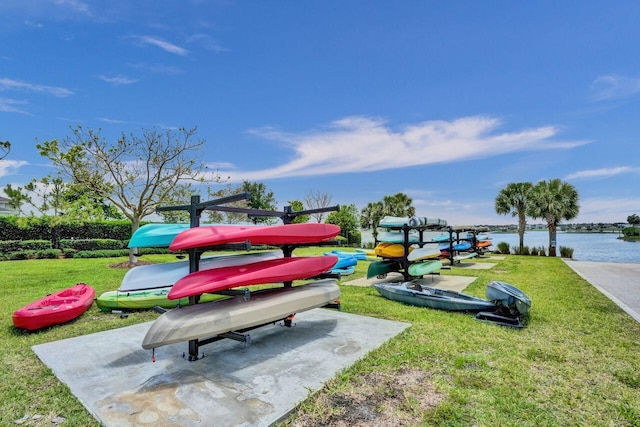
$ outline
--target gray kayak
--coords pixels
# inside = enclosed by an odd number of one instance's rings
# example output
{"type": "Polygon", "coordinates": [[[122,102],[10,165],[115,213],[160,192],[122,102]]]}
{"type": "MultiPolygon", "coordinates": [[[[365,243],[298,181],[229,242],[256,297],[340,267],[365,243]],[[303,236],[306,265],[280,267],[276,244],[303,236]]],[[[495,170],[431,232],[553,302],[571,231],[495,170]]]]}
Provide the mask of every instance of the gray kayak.
{"type": "Polygon", "coordinates": [[[211,337],[229,332],[242,330],[282,320],[293,314],[324,306],[340,298],[340,290],[335,279],[324,279],[300,286],[275,288],[251,293],[250,298],[245,299],[242,295],[223,300],[181,307],[168,311],[160,316],[151,326],[144,338],[142,345],[143,349],[151,349],[180,342],[211,337]]]}
{"type": "Polygon", "coordinates": [[[470,312],[489,311],[497,309],[497,305],[493,302],[466,294],[427,286],[424,285],[424,279],[416,279],[406,282],[393,282],[374,284],[375,287],[382,296],[391,300],[401,302],[406,304],[442,310],[470,312]]]}

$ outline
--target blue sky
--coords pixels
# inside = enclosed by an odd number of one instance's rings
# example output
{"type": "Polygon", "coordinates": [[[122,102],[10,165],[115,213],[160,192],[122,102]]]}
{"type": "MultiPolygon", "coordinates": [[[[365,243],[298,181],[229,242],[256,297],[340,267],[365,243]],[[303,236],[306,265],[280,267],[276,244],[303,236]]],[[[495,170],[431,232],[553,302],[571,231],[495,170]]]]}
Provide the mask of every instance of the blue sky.
{"type": "Polygon", "coordinates": [[[277,1],[57,0],[3,0],[0,4],[0,141],[10,140],[14,148],[0,166],[0,187],[23,184],[54,171],[36,151],[36,142],[64,138],[77,125],[101,130],[102,137],[115,138],[122,132],[141,135],[143,129],[198,128],[198,137],[207,141],[204,160],[234,183],[245,179],[262,182],[275,194],[280,208],[293,199],[302,200],[311,190],[331,194],[333,204],[354,204],[359,208],[401,191],[412,197],[419,215],[444,218],[452,224],[515,224],[513,217],[494,214],[494,198],[510,182],[560,178],[574,185],[580,194],[581,213],[573,222],[619,222],[640,211],[640,150],[637,139],[640,134],[640,32],[637,25],[640,3],[632,1],[601,2],[427,1],[277,1]]]}

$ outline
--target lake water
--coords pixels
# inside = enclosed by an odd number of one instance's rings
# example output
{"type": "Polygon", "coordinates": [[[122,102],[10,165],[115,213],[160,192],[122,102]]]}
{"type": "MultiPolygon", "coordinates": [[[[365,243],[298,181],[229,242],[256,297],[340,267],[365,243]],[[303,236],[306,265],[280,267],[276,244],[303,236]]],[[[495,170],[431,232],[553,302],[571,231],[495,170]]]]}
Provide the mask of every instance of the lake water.
{"type": "MultiPolygon", "coordinates": [[[[560,246],[568,247],[573,249],[573,259],[583,261],[611,262],[640,263],[640,242],[630,242],[619,239],[619,233],[571,233],[557,232],[557,240],[558,255],[560,246]]],[[[525,233],[524,244],[529,247],[548,247],[549,240],[547,231],[532,231],[525,233]]],[[[501,242],[508,242],[512,248],[519,246],[518,234],[504,233],[492,233],[492,239],[494,246],[501,242]]]]}
{"type": "MultiPolygon", "coordinates": [[[[560,245],[574,249],[573,259],[583,261],[609,262],[640,263],[640,242],[629,242],[618,239],[619,233],[573,233],[557,232],[557,239],[558,256],[560,245]]],[[[524,237],[524,244],[530,248],[535,247],[548,247],[548,231],[528,231],[524,237]]],[[[491,233],[494,250],[499,242],[506,242],[513,248],[518,246],[518,235],[514,233],[491,233]]],[[[364,229],[362,234],[363,242],[374,242],[370,232],[364,229]]],[[[442,233],[425,233],[424,238],[431,238],[442,233]]]]}

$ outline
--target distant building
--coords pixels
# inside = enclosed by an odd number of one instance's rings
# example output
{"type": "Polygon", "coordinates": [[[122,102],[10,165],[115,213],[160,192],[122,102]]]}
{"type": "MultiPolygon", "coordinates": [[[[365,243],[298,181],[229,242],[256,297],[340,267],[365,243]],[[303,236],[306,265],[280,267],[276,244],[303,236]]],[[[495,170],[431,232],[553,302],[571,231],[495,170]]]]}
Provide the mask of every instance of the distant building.
{"type": "Polygon", "coordinates": [[[18,211],[12,208],[9,204],[10,200],[6,198],[0,196],[0,216],[13,216],[18,215],[18,211]]]}

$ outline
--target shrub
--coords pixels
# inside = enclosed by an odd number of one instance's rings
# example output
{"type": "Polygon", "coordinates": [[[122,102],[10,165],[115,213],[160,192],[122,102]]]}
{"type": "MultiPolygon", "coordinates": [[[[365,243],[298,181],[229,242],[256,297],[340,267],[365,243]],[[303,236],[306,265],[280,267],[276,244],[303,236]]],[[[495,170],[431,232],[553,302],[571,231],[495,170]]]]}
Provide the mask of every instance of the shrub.
{"type": "Polygon", "coordinates": [[[531,251],[531,255],[544,256],[546,256],[546,250],[544,246],[540,246],[542,247],[533,247],[531,251]]]}
{"type": "Polygon", "coordinates": [[[43,250],[40,250],[35,252],[35,258],[38,259],[56,259],[60,257],[62,253],[62,251],[58,249],[47,249],[43,250]]]}
{"type": "Polygon", "coordinates": [[[51,242],[47,240],[27,240],[23,241],[17,240],[10,240],[8,241],[0,241],[0,253],[7,253],[21,251],[34,251],[51,249],[52,247],[51,242]]]}
{"type": "Polygon", "coordinates": [[[528,246],[523,246],[521,251],[519,248],[514,248],[514,254],[519,255],[530,255],[530,250],[528,246]]]}
{"type": "Polygon", "coordinates": [[[88,250],[79,251],[74,254],[74,258],[99,258],[114,257],[129,256],[129,250],[125,249],[121,249],[119,250],[104,250],[86,251],[88,250]]]}
{"type": "Polygon", "coordinates": [[[126,242],[120,240],[110,239],[64,239],[59,242],[62,249],[74,249],[78,251],[121,250],[126,248],[126,242]]]}
{"type": "Polygon", "coordinates": [[[67,248],[63,248],[62,251],[64,258],[74,258],[75,255],[78,251],[75,249],[67,248]]]}
{"type": "Polygon", "coordinates": [[[560,253],[561,257],[566,258],[573,258],[573,254],[574,250],[575,249],[563,246],[560,246],[560,253]]]}
{"type": "Polygon", "coordinates": [[[21,251],[16,251],[5,254],[4,259],[7,260],[21,260],[34,259],[35,257],[35,251],[29,250],[25,250],[21,251]]]}
{"type": "Polygon", "coordinates": [[[510,247],[509,243],[505,242],[499,242],[497,246],[499,254],[509,254],[510,252],[510,247]]]}
{"type": "Polygon", "coordinates": [[[640,236],[640,228],[636,227],[627,227],[622,230],[622,231],[625,237],[636,237],[640,236]]]}

